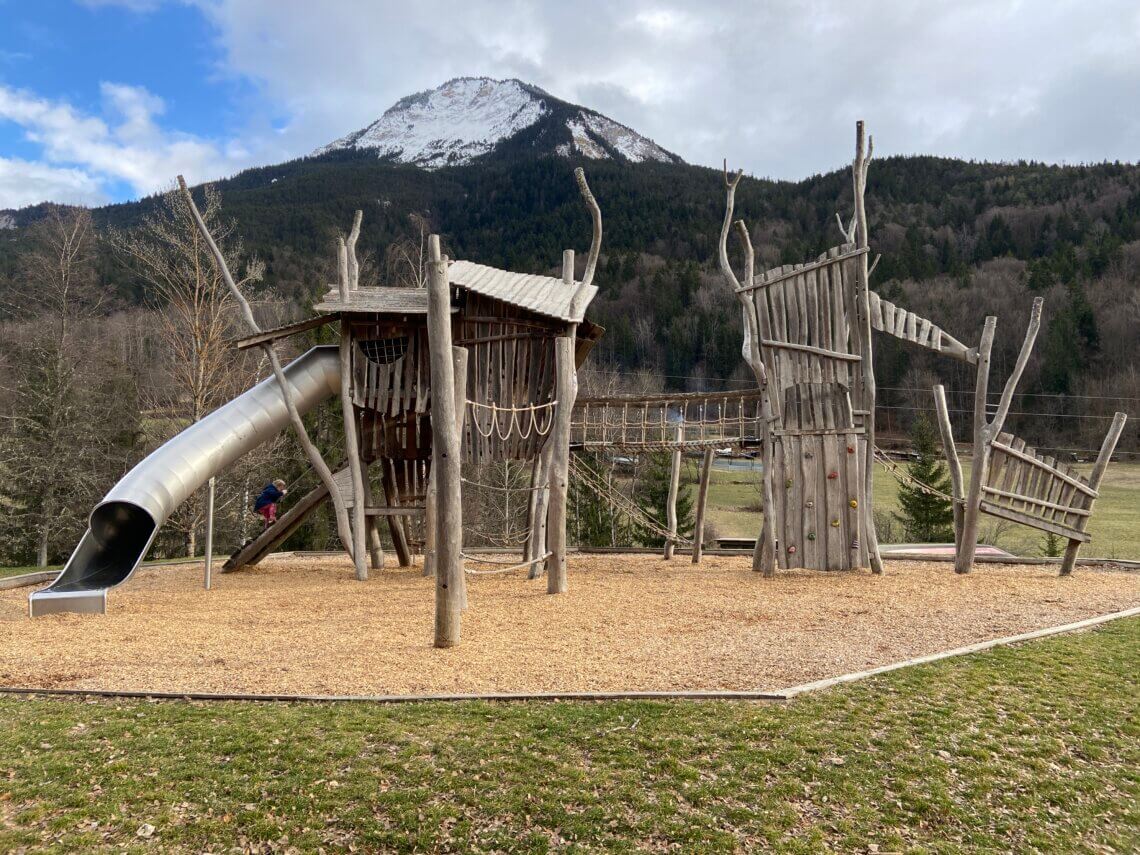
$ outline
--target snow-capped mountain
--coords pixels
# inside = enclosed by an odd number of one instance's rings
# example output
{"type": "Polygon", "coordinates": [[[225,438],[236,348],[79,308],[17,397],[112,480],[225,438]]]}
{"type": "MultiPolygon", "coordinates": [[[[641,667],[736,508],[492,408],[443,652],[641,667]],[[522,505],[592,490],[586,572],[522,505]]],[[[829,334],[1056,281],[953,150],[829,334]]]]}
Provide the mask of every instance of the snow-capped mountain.
{"type": "Polygon", "coordinates": [[[592,110],[559,100],[537,87],[517,80],[498,80],[483,78],[456,78],[435,89],[402,98],[372,124],[315,151],[314,156],[345,149],[373,151],[381,158],[431,169],[453,165],[463,165],[509,145],[512,149],[534,155],[579,156],[595,159],[616,159],[636,163],[651,161],[681,164],[682,160],[631,129],[592,110]]]}

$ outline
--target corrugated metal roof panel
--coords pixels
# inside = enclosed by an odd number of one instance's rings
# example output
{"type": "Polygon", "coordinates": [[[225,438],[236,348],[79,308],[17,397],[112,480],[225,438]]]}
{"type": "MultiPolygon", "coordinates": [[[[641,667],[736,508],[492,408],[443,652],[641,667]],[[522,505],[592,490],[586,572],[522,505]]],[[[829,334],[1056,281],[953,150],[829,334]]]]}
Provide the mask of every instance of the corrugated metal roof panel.
{"type": "Polygon", "coordinates": [[[449,268],[449,279],[452,284],[480,294],[548,316],[567,321],[581,322],[585,310],[597,292],[597,287],[592,285],[587,288],[579,311],[575,317],[570,314],[570,304],[579,284],[567,285],[560,278],[506,271],[467,261],[454,261],[449,268]]]}

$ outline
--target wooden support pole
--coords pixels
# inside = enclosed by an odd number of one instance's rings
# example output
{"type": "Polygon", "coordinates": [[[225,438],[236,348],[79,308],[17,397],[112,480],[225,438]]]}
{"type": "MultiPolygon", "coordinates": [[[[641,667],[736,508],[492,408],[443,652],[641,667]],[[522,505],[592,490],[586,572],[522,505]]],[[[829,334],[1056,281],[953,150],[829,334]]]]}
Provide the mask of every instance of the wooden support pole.
{"type": "MultiPolygon", "coordinates": [[[[344,548],[352,555],[352,534],[347,510],[339,493],[331,471],[309,436],[296,406],[273,342],[268,341],[260,345],[269,361],[282,396],[294,432],[311,465],[327,490],[333,505],[338,534],[344,548]]],[[[225,259],[209,231],[195,203],[183,176],[178,175],[178,184],[200,234],[210,251],[229,291],[237,302],[246,325],[252,334],[258,334],[262,332],[253,315],[251,306],[233,279],[225,259]]]]}
{"type": "MultiPolygon", "coordinates": [[[[863,527],[866,534],[868,557],[872,573],[881,574],[883,569],[873,511],[873,482],[874,470],[876,381],[874,376],[869,287],[868,255],[865,251],[856,261],[856,318],[852,320],[859,325],[859,346],[861,361],[862,383],[869,410],[865,423],[866,449],[864,466],[863,503],[863,527]]],[[[868,226],[865,204],[865,192],[868,168],[873,152],[873,139],[866,142],[864,124],[861,119],[856,125],[856,152],[853,167],[856,248],[863,251],[869,249],[868,226]]]]}
{"type": "Polygon", "coordinates": [[[664,547],[663,556],[665,560],[671,560],[674,553],[678,529],[677,508],[682,452],[680,444],[684,438],[684,428],[683,423],[679,423],[675,430],[675,438],[678,445],[672,452],[668,493],[666,509],[668,535],[664,547]]]}
{"type": "Polygon", "coordinates": [[[945,456],[947,460],[951,482],[953,505],[953,519],[956,554],[961,545],[961,538],[963,523],[963,474],[960,461],[954,441],[944,387],[940,384],[934,386],[934,394],[938,423],[945,456]]]}
{"type": "MultiPolygon", "coordinates": [[[[400,567],[412,567],[412,555],[402,523],[404,518],[392,515],[387,517],[390,534],[400,567]]],[[[382,481],[386,504],[390,507],[397,507],[400,502],[398,486],[396,481],[394,461],[389,458],[384,461],[382,475],[382,481]]]]}
{"type": "MultiPolygon", "coordinates": [[[[455,427],[457,436],[459,481],[461,499],[462,483],[461,456],[463,452],[463,438],[466,413],[468,365],[468,350],[464,347],[452,347],[452,367],[454,382],[455,418],[455,427]]],[[[460,604],[461,609],[468,608],[466,577],[461,560],[458,566],[458,572],[451,586],[460,604]]],[[[457,539],[459,554],[462,555],[463,543],[463,530],[460,524],[455,535],[457,539]]]]}
{"type": "MultiPolygon", "coordinates": [[[[1103,442],[1089,479],[1089,486],[1094,490],[1098,490],[1104,474],[1127,420],[1126,414],[1122,412],[1116,412],[1111,426],[1103,442]]],[[[1082,541],[1070,539],[1067,546],[1059,572],[1061,576],[1071,575],[1081,546],[1082,541]]],[[[1090,497],[1087,510],[1091,513],[1095,498],[1090,497]]]]}
{"type": "Polygon", "coordinates": [[[463,580],[460,439],[457,424],[450,304],[450,289],[446,259],[441,258],[438,235],[430,235],[429,240],[428,320],[432,395],[431,420],[433,436],[433,476],[436,480],[437,500],[435,576],[435,626],[434,643],[436,647],[450,647],[459,643],[461,635],[462,584],[463,580]]]}
{"type": "MultiPolygon", "coordinates": [[[[382,570],[386,561],[376,518],[371,516],[366,516],[367,526],[368,549],[370,558],[371,568],[375,570],[382,570]]],[[[366,466],[362,474],[365,499],[367,507],[374,507],[371,479],[366,466]]]]}
{"type": "Polygon", "coordinates": [[[699,564],[702,556],[704,527],[709,484],[714,456],[714,450],[711,446],[705,449],[703,459],[698,492],[694,534],[692,556],[693,564],[699,564]]]}
{"type": "Polygon", "coordinates": [[[214,530],[215,496],[215,477],[210,477],[207,486],[206,519],[204,577],[204,590],[210,590],[212,582],[212,565],[214,530]]]}
{"type": "Polygon", "coordinates": [[[556,396],[555,421],[547,442],[551,446],[550,459],[550,490],[546,539],[550,556],[547,560],[547,589],[550,594],[564,593],[567,589],[566,533],[570,429],[577,384],[574,357],[574,335],[556,337],[555,344],[556,396]]]}
{"type": "Polygon", "coordinates": [[[550,464],[553,446],[548,439],[535,462],[535,485],[541,488],[533,491],[535,505],[527,559],[533,562],[528,572],[528,578],[533,579],[538,578],[545,570],[545,563],[540,560],[549,550],[547,536],[548,513],[550,492],[550,464]]]}
{"type": "Polygon", "coordinates": [[[986,407],[991,355],[996,326],[996,316],[987,316],[978,350],[978,355],[973,424],[974,442],[972,467],[969,487],[965,498],[961,536],[955,558],[955,572],[962,574],[970,572],[976,550],[979,525],[981,495],[992,448],[991,441],[988,437],[986,407]]]}
{"type": "Polygon", "coordinates": [[[365,581],[368,577],[368,567],[366,561],[366,533],[367,521],[365,513],[366,501],[363,483],[363,468],[352,393],[352,355],[353,343],[350,322],[342,318],[340,341],[340,369],[341,401],[345,440],[345,452],[348,462],[353,499],[351,530],[352,534],[351,552],[353,559],[356,580],[365,581]]]}
{"type": "Polygon", "coordinates": [[[436,541],[438,498],[434,466],[429,472],[425,492],[425,534],[423,572],[423,576],[431,576],[435,575],[436,541]]]}

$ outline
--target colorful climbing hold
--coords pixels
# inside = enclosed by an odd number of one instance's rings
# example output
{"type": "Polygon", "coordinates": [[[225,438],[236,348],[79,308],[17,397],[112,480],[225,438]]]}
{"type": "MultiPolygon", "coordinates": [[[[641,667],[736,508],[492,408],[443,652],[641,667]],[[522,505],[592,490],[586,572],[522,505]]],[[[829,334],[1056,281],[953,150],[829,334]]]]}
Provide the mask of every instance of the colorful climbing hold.
{"type": "Polygon", "coordinates": [[[797,550],[795,545],[789,545],[786,551],[790,554],[795,554],[797,550]]]}
{"type": "Polygon", "coordinates": [[[857,499],[853,498],[849,500],[849,506],[854,509],[858,507],[858,503],[857,499]]]}
{"type": "Polygon", "coordinates": [[[839,527],[841,523],[840,519],[836,518],[831,521],[831,526],[834,527],[839,527]]]}
{"type": "Polygon", "coordinates": [[[808,541],[813,541],[817,538],[815,532],[809,532],[807,536],[808,541]]]}
{"type": "Polygon", "coordinates": [[[790,489],[793,485],[793,479],[791,478],[787,478],[785,484],[786,488],[790,489]]]}
{"type": "Polygon", "coordinates": [[[850,454],[854,454],[856,450],[854,445],[848,445],[847,448],[847,452],[850,454]]]}
{"type": "Polygon", "coordinates": [[[834,480],[838,478],[838,471],[833,471],[828,473],[827,478],[830,480],[834,480]]]}

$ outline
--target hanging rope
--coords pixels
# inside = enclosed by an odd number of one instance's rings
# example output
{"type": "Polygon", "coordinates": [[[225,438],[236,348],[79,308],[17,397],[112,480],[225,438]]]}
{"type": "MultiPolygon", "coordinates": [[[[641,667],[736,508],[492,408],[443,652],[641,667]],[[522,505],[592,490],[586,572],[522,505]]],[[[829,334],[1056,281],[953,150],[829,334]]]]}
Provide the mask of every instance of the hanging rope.
{"type": "Polygon", "coordinates": [[[612,489],[604,478],[571,454],[570,461],[570,473],[589,489],[605,501],[615,510],[624,514],[636,523],[666,540],[682,545],[691,545],[692,541],[671,533],[650,516],[639,506],[623,494],[612,489]]]}
{"type": "Polygon", "coordinates": [[[492,402],[488,404],[468,399],[466,403],[470,409],[471,421],[474,428],[481,436],[489,439],[493,434],[504,442],[513,434],[522,439],[527,439],[534,435],[545,437],[549,434],[554,422],[554,408],[557,404],[556,400],[545,403],[519,407],[504,407],[492,402]],[[478,410],[489,411],[490,417],[486,430],[476,414],[478,410]],[[546,411],[545,425],[539,425],[539,411],[546,411]],[[500,414],[507,414],[506,430],[501,427],[500,414]]]}
{"type": "Polygon", "coordinates": [[[920,481],[900,467],[876,446],[874,450],[875,461],[888,470],[899,484],[907,484],[928,495],[936,496],[950,502],[955,502],[953,497],[930,485],[920,481]]]}
{"type": "MultiPolygon", "coordinates": [[[[548,559],[554,553],[548,552],[540,557],[519,563],[511,563],[510,565],[493,570],[475,570],[464,567],[464,572],[469,575],[498,575],[517,571],[548,559]]],[[[505,564],[506,562],[472,556],[466,553],[460,553],[464,559],[476,562],[494,565],[499,564],[505,564]]]]}
{"type": "Polygon", "coordinates": [[[527,491],[528,492],[539,491],[547,488],[546,484],[521,486],[507,486],[493,485],[468,479],[464,477],[460,480],[465,484],[483,489],[505,492],[527,491]]]}

